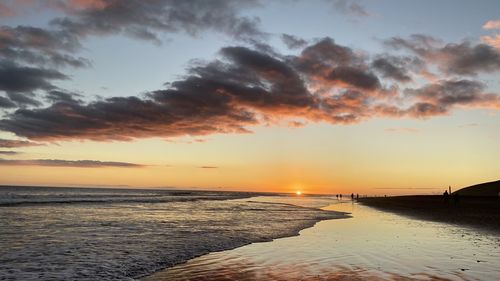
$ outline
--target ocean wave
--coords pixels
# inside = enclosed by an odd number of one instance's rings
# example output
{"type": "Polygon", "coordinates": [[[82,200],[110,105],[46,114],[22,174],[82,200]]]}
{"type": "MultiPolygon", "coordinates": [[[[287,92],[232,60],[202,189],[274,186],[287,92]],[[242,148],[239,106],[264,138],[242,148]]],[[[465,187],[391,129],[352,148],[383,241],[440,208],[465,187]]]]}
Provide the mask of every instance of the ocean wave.
{"type": "Polygon", "coordinates": [[[212,252],[226,250],[257,242],[269,241],[277,238],[297,235],[300,230],[312,226],[319,220],[337,218],[343,216],[338,213],[283,204],[270,204],[262,202],[249,202],[245,200],[200,200],[200,198],[225,198],[231,195],[222,193],[202,196],[194,191],[192,200],[177,200],[165,202],[125,202],[106,204],[37,204],[27,206],[13,206],[0,209],[0,274],[5,280],[133,280],[152,273],[158,270],[178,264],[198,256],[212,252]]]}

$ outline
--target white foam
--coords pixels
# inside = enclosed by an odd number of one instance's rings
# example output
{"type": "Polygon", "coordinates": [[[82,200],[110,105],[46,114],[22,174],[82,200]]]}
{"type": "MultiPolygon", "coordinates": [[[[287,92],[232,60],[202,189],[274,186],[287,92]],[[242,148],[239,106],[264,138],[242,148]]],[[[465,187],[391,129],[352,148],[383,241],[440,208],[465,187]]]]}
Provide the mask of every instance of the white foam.
{"type": "Polygon", "coordinates": [[[182,200],[163,198],[161,203],[144,202],[135,200],[77,204],[48,204],[18,205],[0,208],[0,276],[7,280],[131,280],[151,273],[157,270],[183,262],[194,257],[211,252],[234,248],[257,241],[268,241],[274,238],[296,235],[302,229],[313,225],[319,220],[339,217],[337,213],[288,205],[236,200],[223,201],[207,200],[207,196],[216,199],[241,197],[241,194],[200,194],[195,192],[182,200]],[[196,197],[196,201],[188,200],[196,197]]]}

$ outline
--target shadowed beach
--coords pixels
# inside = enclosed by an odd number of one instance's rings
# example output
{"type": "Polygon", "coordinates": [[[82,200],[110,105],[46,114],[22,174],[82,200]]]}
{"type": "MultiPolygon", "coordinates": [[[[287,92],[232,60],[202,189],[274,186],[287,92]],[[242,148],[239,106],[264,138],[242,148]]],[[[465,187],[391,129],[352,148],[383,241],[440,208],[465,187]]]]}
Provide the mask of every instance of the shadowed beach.
{"type": "Polygon", "coordinates": [[[500,197],[497,195],[500,190],[500,181],[496,181],[463,188],[453,193],[449,197],[435,195],[432,196],[426,195],[379,197],[360,198],[358,201],[362,204],[382,210],[394,212],[422,219],[470,226],[480,229],[492,231],[500,233],[500,197]]]}
{"type": "Polygon", "coordinates": [[[451,200],[445,201],[442,196],[398,196],[394,197],[383,197],[363,198],[359,200],[362,204],[386,211],[396,212],[402,214],[422,219],[465,225],[486,230],[494,231],[500,234],[500,199],[484,197],[461,197],[458,203],[451,200]]]}

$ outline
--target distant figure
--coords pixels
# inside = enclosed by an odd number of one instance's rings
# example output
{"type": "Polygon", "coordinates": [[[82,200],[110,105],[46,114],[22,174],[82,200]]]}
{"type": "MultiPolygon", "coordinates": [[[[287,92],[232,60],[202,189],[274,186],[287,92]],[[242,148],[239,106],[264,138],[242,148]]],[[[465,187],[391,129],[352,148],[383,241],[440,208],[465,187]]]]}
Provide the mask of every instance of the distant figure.
{"type": "Polygon", "coordinates": [[[338,200],[339,196],[337,193],[336,196],[337,200],[338,200]]]}
{"type": "Polygon", "coordinates": [[[356,198],[358,201],[359,197],[359,194],[356,194],[356,198]]]}
{"type": "Polygon", "coordinates": [[[446,201],[447,202],[449,198],[449,194],[447,190],[445,190],[444,194],[443,192],[443,197],[444,201],[446,201]]]}
{"type": "Polygon", "coordinates": [[[342,194],[339,194],[340,200],[342,199],[342,194]]]}
{"type": "Polygon", "coordinates": [[[351,196],[351,200],[354,200],[354,194],[352,192],[351,196]]]}

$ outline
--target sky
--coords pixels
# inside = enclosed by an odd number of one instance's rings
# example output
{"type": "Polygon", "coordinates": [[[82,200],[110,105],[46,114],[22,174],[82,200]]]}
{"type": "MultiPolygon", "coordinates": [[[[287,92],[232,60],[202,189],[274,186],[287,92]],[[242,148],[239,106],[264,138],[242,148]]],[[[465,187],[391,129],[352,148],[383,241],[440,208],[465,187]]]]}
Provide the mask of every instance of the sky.
{"type": "Polygon", "coordinates": [[[84,186],[93,187],[168,188],[318,193],[401,194],[439,194],[449,186],[456,188],[499,179],[500,159],[500,7],[499,1],[279,0],[272,1],[136,0],[1,0],[0,5],[0,185],[84,186]]]}

